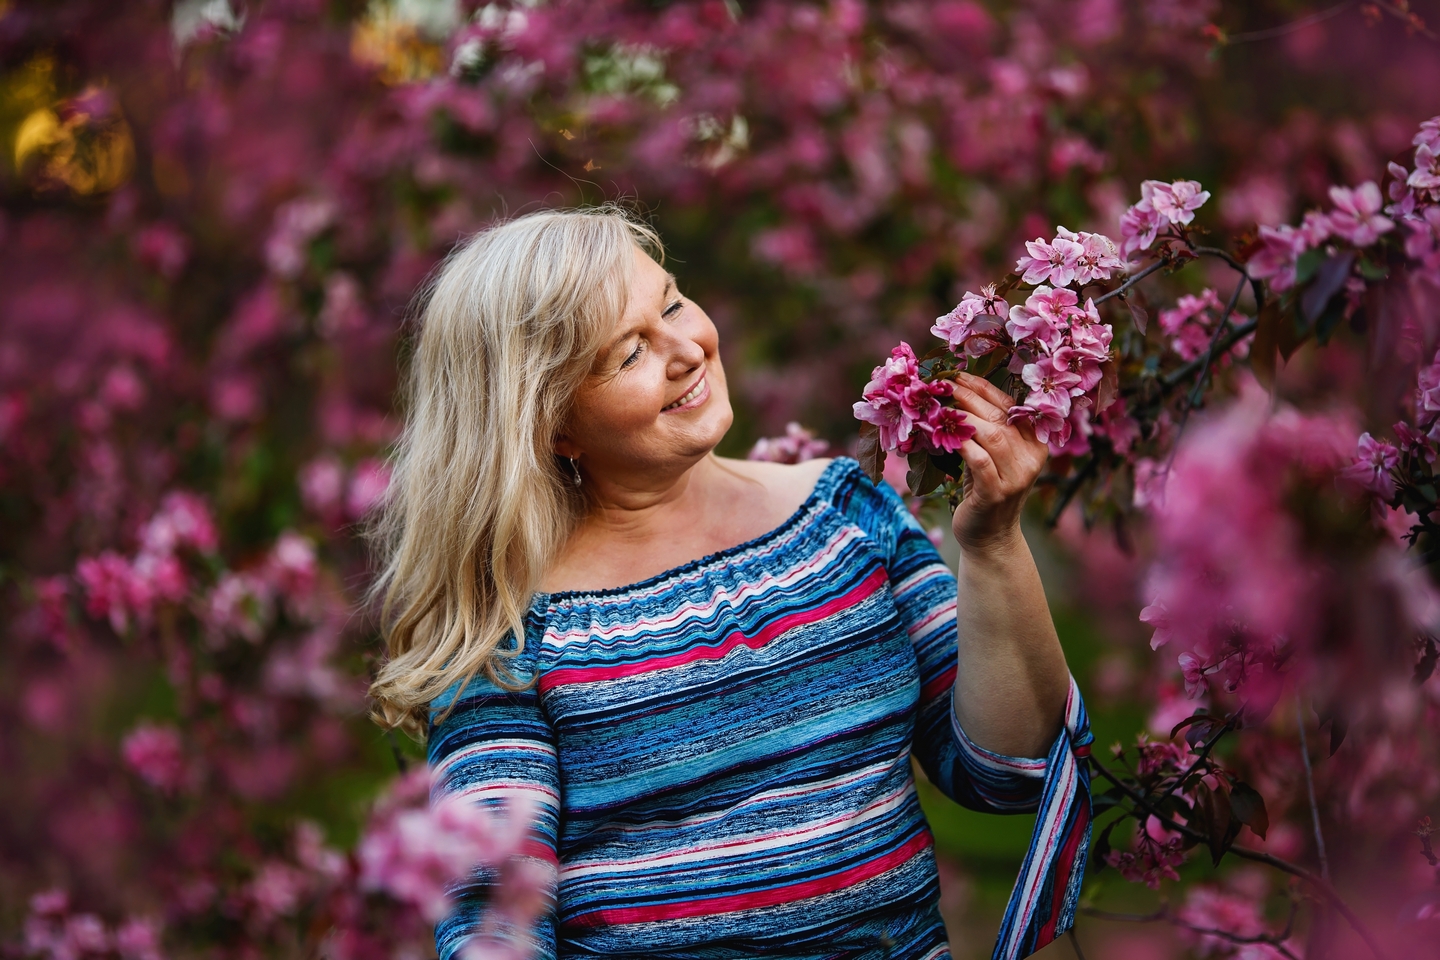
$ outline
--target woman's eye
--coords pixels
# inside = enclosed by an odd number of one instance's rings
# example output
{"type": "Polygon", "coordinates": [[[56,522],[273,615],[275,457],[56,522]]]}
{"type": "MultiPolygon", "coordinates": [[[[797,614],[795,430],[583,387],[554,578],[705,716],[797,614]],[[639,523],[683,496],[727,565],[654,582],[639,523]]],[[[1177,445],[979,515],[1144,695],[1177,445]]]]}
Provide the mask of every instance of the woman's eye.
{"type": "Polygon", "coordinates": [[[643,352],[644,342],[637,343],[635,350],[621,363],[621,368],[627,368],[633,365],[639,358],[643,352]]]}
{"type": "Polygon", "coordinates": [[[665,309],[661,316],[668,319],[676,315],[683,308],[684,300],[677,300],[665,309]]]}

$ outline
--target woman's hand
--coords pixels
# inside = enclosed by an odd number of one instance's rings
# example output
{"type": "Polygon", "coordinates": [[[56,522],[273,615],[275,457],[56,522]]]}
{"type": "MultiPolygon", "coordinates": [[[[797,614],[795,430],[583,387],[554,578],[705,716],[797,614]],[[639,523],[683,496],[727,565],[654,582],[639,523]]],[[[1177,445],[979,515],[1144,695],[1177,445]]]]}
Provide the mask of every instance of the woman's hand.
{"type": "Polygon", "coordinates": [[[1007,413],[1014,400],[1001,389],[981,377],[961,372],[955,376],[954,397],[957,407],[967,412],[977,434],[962,445],[960,452],[967,465],[966,495],[952,518],[953,533],[963,549],[976,550],[1011,541],[1019,532],[1020,511],[1048,456],[1048,446],[1037,439],[1029,423],[1008,424],[1007,413]]]}

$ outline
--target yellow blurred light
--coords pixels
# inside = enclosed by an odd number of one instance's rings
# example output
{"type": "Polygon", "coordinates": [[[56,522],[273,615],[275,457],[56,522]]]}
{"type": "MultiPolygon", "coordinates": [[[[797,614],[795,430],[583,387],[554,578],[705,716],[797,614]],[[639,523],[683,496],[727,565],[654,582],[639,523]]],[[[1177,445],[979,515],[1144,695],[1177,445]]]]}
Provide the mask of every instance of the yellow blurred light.
{"type": "Polygon", "coordinates": [[[47,149],[56,143],[62,136],[60,123],[54,112],[46,107],[32,111],[21,123],[15,137],[14,155],[16,167],[20,167],[32,153],[47,149]]]}
{"type": "Polygon", "coordinates": [[[32,110],[18,126],[13,149],[17,171],[33,159],[37,162],[37,180],[41,183],[62,184],[77,194],[85,195],[112,190],[127,179],[133,166],[134,146],[128,125],[119,115],[98,120],[80,109],[63,120],[50,106],[32,110]]]}
{"type": "Polygon", "coordinates": [[[351,54],[355,60],[379,69],[381,82],[392,85],[429,79],[442,71],[444,64],[442,47],[425,39],[414,24],[393,16],[384,6],[374,6],[366,17],[356,24],[352,33],[351,54]]]}

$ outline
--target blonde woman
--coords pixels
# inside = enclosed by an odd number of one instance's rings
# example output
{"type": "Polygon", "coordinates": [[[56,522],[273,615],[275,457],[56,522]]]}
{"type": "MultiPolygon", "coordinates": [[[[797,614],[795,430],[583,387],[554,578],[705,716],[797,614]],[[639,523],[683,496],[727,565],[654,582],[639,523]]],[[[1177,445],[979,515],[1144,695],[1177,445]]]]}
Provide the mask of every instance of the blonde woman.
{"type": "MultiPolygon", "coordinates": [[[[845,459],[791,465],[725,460],[712,452],[733,421],[715,325],[663,267],[657,235],[619,210],[607,208],[529,214],[476,235],[450,256],[428,293],[411,374],[408,417],[381,526],[386,565],[379,584],[390,656],[371,690],[384,718],[427,736],[438,792],[491,803],[522,790],[538,805],[531,852],[559,867],[553,907],[516,941],[539,957],[832,958],[915,960],[948,956],[930,835],[916,800],[910,757],[955,801],[993,813],[1043,809],[1001,933],[996,955],[1023,957],[1069,926],[1089,838],[1090,808],[1083,764],[1089,734],[1018,518],[1047,452],[1026,428],[1006,425],[1007,396],[980,378],[963,377],[956,396],[979,430],[963,450],[975,482],[952,522],[962,552],[957,583],[898,496],[845,459]]],[[[480,923],[491,886],[477,874],[436,934],[441,960],[456,956],[480,923]]]]}

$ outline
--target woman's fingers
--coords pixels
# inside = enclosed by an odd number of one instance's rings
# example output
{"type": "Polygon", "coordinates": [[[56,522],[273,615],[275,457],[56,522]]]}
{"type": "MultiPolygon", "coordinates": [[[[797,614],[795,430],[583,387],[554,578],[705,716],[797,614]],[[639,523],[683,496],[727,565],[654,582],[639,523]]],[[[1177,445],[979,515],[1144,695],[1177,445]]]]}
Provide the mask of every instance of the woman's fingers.
{"type": "Polygon", "coordinates": [[[988,501],[992,503],[1004,498],[1004,485],[994,459],[986,448],[974,438],[963,442],[960,451],[974,482],[973,491],[982,502],[988,501]]]}
{"type": "Polygon", "coordinates": [[[996,424],[1003,424],[1008,420],[1009,403],[1002,406],[995,403],[988,397],[964,384],[956,383],[952,392],[956,406],[974,417],[996,424]]]}
{"type": "Polygon", "coordinates": [[[965,387],[972,393],[982,397],[992,405],[1006,412],[1016,401],[1011,396],[994,384],[984,378],[958,370],[955,382],[959,385],[965,387]]]}

